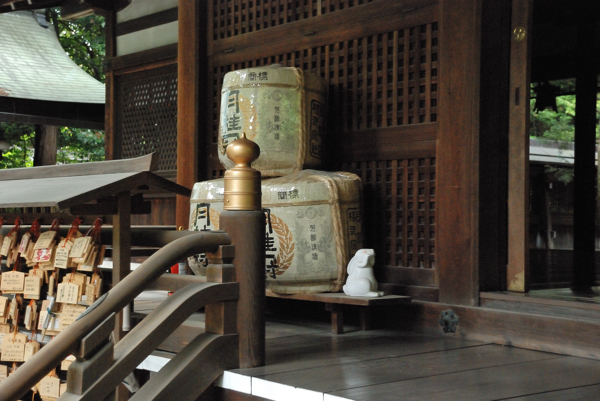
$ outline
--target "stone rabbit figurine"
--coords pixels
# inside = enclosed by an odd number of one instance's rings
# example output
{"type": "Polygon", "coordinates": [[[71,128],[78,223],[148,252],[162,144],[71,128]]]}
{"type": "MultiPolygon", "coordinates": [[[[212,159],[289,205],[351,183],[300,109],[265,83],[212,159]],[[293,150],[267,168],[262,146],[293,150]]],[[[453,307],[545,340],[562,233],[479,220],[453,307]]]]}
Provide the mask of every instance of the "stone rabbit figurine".
{"type": "Polygon", "coordinates": [[[374,275],[373,268],[375,258],[374,249],[359,249],[349,263],[347,268],[348,276],[346,283],[343,287],[343,290],[346,295],[352,296],[375,297],[383,296],[383,292],[377,291],[377,282],[374,275]]]}

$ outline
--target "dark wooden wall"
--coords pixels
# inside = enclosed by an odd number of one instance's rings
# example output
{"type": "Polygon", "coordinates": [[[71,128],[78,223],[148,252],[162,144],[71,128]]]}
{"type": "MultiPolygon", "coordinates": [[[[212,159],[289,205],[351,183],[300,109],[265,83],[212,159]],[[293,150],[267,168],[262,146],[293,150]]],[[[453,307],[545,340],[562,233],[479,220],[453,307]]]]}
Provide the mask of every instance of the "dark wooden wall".
{"type": "MultiPolygon", "coordinates": [[[[157,151],[160,157],[158,173],[170,179],[176,180],[177,160],[177,119],[178,95],[177,44],[165,46],[122,56],[116,56],[116,37],[175,20],[177,12],[162,12],[151,16],[144,17],[117,24],[115,14],[106,15],[106,35],[107,39],[106,54],[107,59],[105,67],[107,100],[106,105],[106,159],[114,159],[135,157],[157,151]]],[[[148,198],[152,205],[152,213],[148,215],[132,215],[132,225],[175,225],[175,195],[148,198]]]]}
{"type": "MultiPolygon", "coordinates": [[[[356,173],[363,179],[365,207],[365,246],[376,249],[379,282],[388,292],[414,295],[417,299],[476,305],[480,283],[488,290],[501,289],[506,255],[506,213],[503,200],[506,192],[506,108],[503,104],[508,87],[506,28],[510,23],[510,0],[483,5],[481,0],[211,0],[199,7],[191,0],[179,1],[180,44],[108,59],[108,95],[114,108],[106,116],[111,126],[107,154],[119,158],[125,148],[122,117],[122,88],[131,82],[168,73],[178,84],[179,122],[174,134],[181,145],[174,169],[168,166],[165,175],[190,178],[181,168],[195,168],[191,175],[203,180],[222,177],[223,169],[216,154],[222,80],[228,71],[273,64],[296,67],[322,75],[329,83],[329,102],[326,170],[344,170],[356,173]],[[490,235],[480,242],[480,225],[486,225],[490,235]],[[489,171],[492,181],[482,179],[489,171]],[[492,150],[491,157],[479,155],[492,150]],[[492,80],[481,79],[487,73],[492,80]]],[[[174,224],[174,203],[169,200],[156,214],[139,221],[174,224]]],[[[174,19],[174,11],[127,24],[134,27],[174,19]]],[[[114,24],[114,20],[107,25],[117,33],[127,31],[114,24]]]]}
{"type": "Polygon", "coordinates": [[[210,78],[206,102],[212,108],[205,130],[212,136],[206,168],[212,178],[221,177],[222,169],[217,156],[217,141],[222,79],[228,71],[276,63],[320,74],[329,82],[328,160],[323,169],[352,171],[363,179],[365,206],[365,246],[376,250],[379,279],[388,291],[411,294],[423,299],[437,300],[436,277],[436,144],[438,128],[438,94],[439,6],[436,0],[307,0],[303,1],[271,0],[249,2],[240,0],[215,0],[208,2],[208,44],[207,49],[210,78]]]}

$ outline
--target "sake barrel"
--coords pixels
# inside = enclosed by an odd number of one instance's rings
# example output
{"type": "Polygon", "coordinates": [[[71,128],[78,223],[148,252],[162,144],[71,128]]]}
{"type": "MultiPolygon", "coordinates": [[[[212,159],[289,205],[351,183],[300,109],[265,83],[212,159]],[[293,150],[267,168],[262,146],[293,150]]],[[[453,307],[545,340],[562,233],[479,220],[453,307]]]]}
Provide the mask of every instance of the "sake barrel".
{"type": "Polygon", "coordinates": [[[307,168],[319,168],[325,155],[323,143],[326,124],[326,95],[327,87],[324,79],[315,74],[304,72],[297,68],[275,65],[267,67],[253,68],[229,72],[225,75],[222,88],[218,144],[218,159],[227,170],[235,165],[225,154],[226,146],[245,132],[247,138],[257,143],[261,150],[261,156],[251,165],[265,177],[274,177],[286,175],[307,168]]]}
{"type": "MultiPolygon", "coordinates": [[[[323,172],[309,169],[279,178],[263,179],[262,184],[262,204],[266,219],[265,236],[266,257],[265,262],[266,287],[275,293],[288,294],[332,292],[341,291],[346,277],[346,267],[351,257],[362,245],[361,180],[354,174],[343,172],[323,172]]],[[[192,194],[190,216],[190,230],[219,230],[218,218],[223,208],[223,179],[195,183],[192,194]]]]}

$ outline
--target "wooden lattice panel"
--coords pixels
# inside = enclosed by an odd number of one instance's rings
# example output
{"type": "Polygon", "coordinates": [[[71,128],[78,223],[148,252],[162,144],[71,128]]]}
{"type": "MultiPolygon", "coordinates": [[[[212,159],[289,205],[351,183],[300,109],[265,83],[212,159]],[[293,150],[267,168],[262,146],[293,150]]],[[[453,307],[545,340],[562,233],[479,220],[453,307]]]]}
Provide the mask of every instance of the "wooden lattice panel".
{"type": "Polygon", "coordinates": [[[121,104],[118,110],[122,140],[122,158],[131,158],[154,152],[159,153],[159,171],[176,170],[177,160],[177,71],[168,70],[152,76],[133,74],[124,76],[118,85],[119,97],[121,104]]]}
{"type": "Polygon", "coordinates": [[[374,0],[253,0],[249,1],[241,0],[212,0],[213,40],[227,38],[313,17],[326,14],[372,2],[374,0]]]}
{"type": "Polygon", "coordinates": [[[435,158],[422,158],[418,159],[367,162],[353,162],[343,166],[344,170],[356,173],[362,178],[365,200],[364,210],[365,245],[375,248],[378,260],[389,266],[433,268],[435,264],[435,158]]]}
{"type": "Polygon", "coordinates": [[[336,108],[330,115],[338,119],[328,123],[344,132],[431,122],[437,120],[438,32],[437,23],[433,22],[405,29],[288,53],[214,68],[213,75],[213,143],[217,143],[220,102],[220,93],[224,75],[229,71],[268,65],[276,63],[316,73],[329,80],[329,104],[336,108]]]}
{"type": "MultiPolygon", "coordinates": [[[[390,266],[435,268],[435,148],[424,149],[418,142],[420,132],[431,142],[431,132],[437,120],[438,78],[438,31],[437,14],[424,6],[421,11],[403,12],[394,1],[380,1],[381,7],[394,11],[399,23],[380,26],[372,24],[364,30],[354,30],[348,26],[332,35],[331,44],[323,32],[323,19],[340,17],[343,10],[369,3],[363,10],[371,12],[379,11],[377,1],[323,0],[283,0],[261,1],[213,0],[209,7],[209,19],[213,33],[212,83],[213,113],[208,127],[212,135],[212,149],[216,149],[222,84],[225,74],[230,71],[278,64],[316,73],[326,79],[329,85],[328,133],[331,143],[364,136],[385,138],[393,150],[385,149],[386,155],[375,152],[351,152],[333,156],[335,168],[357,173],[363,179],[365,202],[365,245],[376,249],[378,262],[390,266]],[[272,50],[264,41],[264,33],[248,33],[269,28],[289,36],[285,53],[281,53],[283,47],[274,42],[272,50]],[[301,32],[321,32],[323,36],[309,39],[297,36],[301,32]],[[295,30],[280,26],[302,20],[295,30]],[[256,52],[239,53],[246,46],[256,46],[256,52]],[[394,143],[394,135],[407,147],[394,143]]],[[[223,172],[216,163],[211,162],[212,178],[221,177],[223,172]]],[[[359,15],[361,10],[355,8],[346,15],[359,15]]],[[[376,12],[377,18],[385,19],[384,15],[376,12]]],[[[415,5],[406,3],[407,11],[415,5]]]]}

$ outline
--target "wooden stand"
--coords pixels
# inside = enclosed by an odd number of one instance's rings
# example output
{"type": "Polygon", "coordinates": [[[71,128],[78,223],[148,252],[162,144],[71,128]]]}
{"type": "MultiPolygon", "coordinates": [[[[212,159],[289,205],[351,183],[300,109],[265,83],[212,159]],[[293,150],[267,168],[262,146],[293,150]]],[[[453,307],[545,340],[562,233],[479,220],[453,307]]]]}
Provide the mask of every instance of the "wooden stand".
{"type": "Polygon", "coordinates": [[[396,305],[407,304],[411,302],[411,296],[406,296],[390,295],[379,297],[359,297],[349,296],[342,293],[299,294],[289,295],[276,294],[267,290],[266,295],[274,298],[289,299],[324,303],[327,311],[331,312],[331,329],[334,334],[342,334],[344,330],[343,305],[351,305],[359,307],[360,326],[362,331],[371,330],[371,325],[369,307],[373,306],[396,305]]]}

